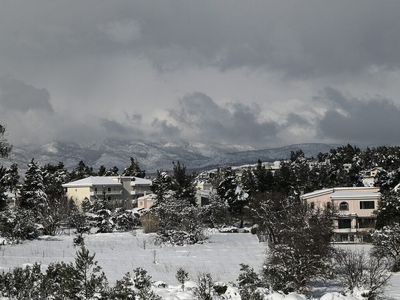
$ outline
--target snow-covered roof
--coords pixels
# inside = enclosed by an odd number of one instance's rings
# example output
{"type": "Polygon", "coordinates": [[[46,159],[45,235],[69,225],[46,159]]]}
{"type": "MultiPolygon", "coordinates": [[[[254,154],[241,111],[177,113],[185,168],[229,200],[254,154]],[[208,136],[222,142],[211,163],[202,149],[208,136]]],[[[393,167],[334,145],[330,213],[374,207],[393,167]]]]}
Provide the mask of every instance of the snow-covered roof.
{"type": "Polygon", "coordinates": [[[63,183],[63,187],[87,187],[103,185],[108,186],[112,185],[115,186],[122,186],[122,184],[113,180],[112,177],[94,176],[93,176],[64,184],[63,183]]]}
{"type": "Polygon", "coordinates": [[[326,189],[318,190],[308,193],[302,195],[301,197],[302,199],[306,199],[315,197],[331,193],[335,192],[333,188],[329,188],[331,189],[326,189]]]}
{"type": "Polygon", "coordinates": [[[157,197],[157,195],[152,193],[148,194],[147,194],[138,198],[137,200],[155,200],[157,197]]]}
{"type": "Polygon", "coordinates": [[[344,191],[337,191],[330,196],[331,200],[336,200],[349,199],[347,200],[356,199],[375,199],[380,198],[380,194],[379,192],[361,191],[354,192],[344,191]]]}
{"type": "Polygon", "coordinates": [[[380,197],[380,193],[378,193],[378,188],[374,187],[337,187],[335,188],[334,188],[318,190],[305,194],[301,196],[301,199],[307,199],[316,197],[328,194],[332,194],[334,195],[330,196],[332,199],[342,197],[354,198],[361,197],[363,194],[365,197],[369,197],[366,195],[370,195],[375,198],[380,197]]]}
{"type": "Polygon", "coordinates": [[[135,179],[130,181],[135,184],[133,185],[151,185],[152,183],[152,181],[150,180],[137,177],[132,177],[135,179]]]}

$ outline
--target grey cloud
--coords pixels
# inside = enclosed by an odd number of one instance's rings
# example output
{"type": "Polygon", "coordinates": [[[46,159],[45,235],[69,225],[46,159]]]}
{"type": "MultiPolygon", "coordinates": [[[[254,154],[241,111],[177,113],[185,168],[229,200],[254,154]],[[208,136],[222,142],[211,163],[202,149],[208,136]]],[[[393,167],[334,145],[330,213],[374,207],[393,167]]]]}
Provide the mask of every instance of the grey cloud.
{"type": "Polygon", "coordinates": [[[181,130],[176,126],[169,124],[168,124],[166,120],[160,120],[157,118],[155,118],[152,123],[151,125],[156,131],[155,135],[159,137],[166,138],[175,138],[179,137],[181,130]]]}
{"type": "Polygon", "coordinates": [[[164,1],[160,2],[122,0],[117,2],[79,1],[60,1],[50,7],[46,1],[31,3],[11,1],[2,7],[0,14],[0,28],[12,28],[0,32],[3,47],[0,51],[6,62],[35,59],[44,62],[52,59],[58,61],[86,57],[94,59],[121,53],[135,57],[144,57],[162,71],[187,65],[213,66],[223,71],[235,68],[266,69],[279,72],[287,77],[313,78],[326,75],[358,74],[372,70],[398,70],[400,66],[400,24],[400,1],[389,1],[382,2],[367,0],[362,3],[343,1],[320,2],[310,1],[234,1],[229,3],[229,10],[226,3],[213,1],[185,2],[164,1]]]}
{"type": "Polygon", "coordinates": [[[105,34],[111,41],[118,43],[124,44],[128,44],[140,38],[141,33],[141,29],[139,24],[135,20],[131,19],[127,19],[118,21],[110,22],[104,24],[98,25],[99,30],[105,34]]]}
{"type": "Polygon", "coordinates": [[[50,112],[54,112],[52,106],[50,102],[50,94],[45,88],[39,89],[22,81],[16,79],[8,78],[0,78],[0,105],[5,109],[13,110],[18,111],[25,113],[31,110],[45,111],[50,112]]]}
{"type": "Polygon", "coordinates": [[[362,100],[352,97],[347,97],[340,92],[328,87],[325,91],[325,95],[315,99],[323,98],[329,103],[336,105],[336,109],[331,107],[326,111],[317,124],[320,138],[331,138],[344,142],[368,144],[390,144],[392,145],[400,143],[400,133],[398,129],[400,126],[400,107],[388,99],[380,97],[371,98],[362,100]]]}
{"type": "Polygon", "coordinates": [[[258,107],[252,107],[238,103],[232,103],[228,105],[229,109],[221,106],[216,103],[210,97],[203,93],[196,92],[191,94],[185,95],[180,101],[179,109],[170,111],[170,115],[180,124],[182,128],[188,127],[190,130],[191,137],[196,139],[210,142],[233,143],[246,143],[250,145],[263,145],[267,142],[274,140],[279,130],[279,125],[272,121],[261,120],[258,107]]]}
{"type": "Polygon", "coordinates": [[[132,129],[126,126],[125,126],[118,122],[114,120],[104,119],[106,118],[100,118],[100,125],[108,132],[106,133],[112,134],[125,135],[129,133],[132,133],[133,131],[132,129]]]}
{"type": "Polygon", "coordinates": [[[296,126],[303,127],[308,127],[312,125],[310,122],[301,116],[295,113],[289,113],[286,119],[286,124],[284,124],[288,127],[296,126]]]}

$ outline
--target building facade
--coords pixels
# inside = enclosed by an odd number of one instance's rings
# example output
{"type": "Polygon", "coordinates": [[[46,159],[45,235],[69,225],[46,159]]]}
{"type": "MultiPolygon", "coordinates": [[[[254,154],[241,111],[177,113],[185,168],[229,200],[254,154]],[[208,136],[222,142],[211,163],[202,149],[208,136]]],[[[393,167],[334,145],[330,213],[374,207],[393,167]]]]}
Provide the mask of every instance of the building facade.
{"type": "Polygon", "coordinates": [[[334,212],[334,218],[333,222],[334,228],[334,242],[371,242],[370,233],[375,229],[376,217],[374,212],[377,208],[381,195],[378,188],[374,187],[341,187],[336,188],[318,190],[301,196],[302,201],[306,201],[310,206],[318,206],[322,208],[332,208],[334,212]]]}
{"type": "Polygon", "coordinates": [[[86,198],[93,202],[96,197],[106,197],[107,200],[134,200],[146,194],[151,192],[151,180],[134,177],[120,176],[106,177],[96,176],[92,176],[65,184],[62,186],[66,189],[67,197],[75,200],[76,204],[80,207],[84,199],[86,198]]]}

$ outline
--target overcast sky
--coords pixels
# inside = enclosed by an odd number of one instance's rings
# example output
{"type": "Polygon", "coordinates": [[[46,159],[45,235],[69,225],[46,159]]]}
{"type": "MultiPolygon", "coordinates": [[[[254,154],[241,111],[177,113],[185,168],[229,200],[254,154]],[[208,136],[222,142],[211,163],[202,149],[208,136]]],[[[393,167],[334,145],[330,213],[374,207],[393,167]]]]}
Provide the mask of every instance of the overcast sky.
{"type": "Polygon", "coordinates": [[[110,137],[149,140],[184,140],[211,143],[250,145],[261,149],[306,142],[347,143],[362,145],[399,145],[400,138],[400,1],[297,1],[166,1],[34,0],[30,1],[0,0],[0,123],[7,126],[7,140],[12,144],[45,143],[55,140],[82,143],[97,141],[110,137]]]}

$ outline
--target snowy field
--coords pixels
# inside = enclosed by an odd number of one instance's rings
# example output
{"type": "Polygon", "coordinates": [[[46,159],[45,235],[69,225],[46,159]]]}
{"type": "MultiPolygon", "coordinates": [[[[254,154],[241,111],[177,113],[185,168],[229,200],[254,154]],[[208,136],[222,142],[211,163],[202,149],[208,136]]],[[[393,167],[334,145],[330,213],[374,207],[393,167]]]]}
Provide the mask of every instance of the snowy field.
{"type": "MultiPolygon", "coordinates": [[[[188,282],[188,291],[181,292],[175,276],[177,269],[181,267],[188,271],[192,281],[196,281],[197,275],[204,272],[210,273],[214,281],[235,282],[240,272],[240,263],[248,264],[259,272],[265,258],[266,243],[258,243],[257,237],[248,233],[211,233],[209,238],[204,244],[175,247],[169,246],[156,246],[152,241],[154,236],[139,232],[133,233],[94,234],[85,236],[85,243],[91,253],[96,253],[96,259],[106,274],[110,284],[123,277],[126,272],[132,272],[133,268],[140,267],[145,268],[155,281],[162,281],[170,285],[168,289],[155,289],[165,299],[193,299],[193,294],[189,288],[195,284],[188,282]]],[[[64,235],[53,237],[45,237],[18,245],[6,245],[0,247],[0,270],[8,271],[14,267],[32,263],[39,262],[43,265],[47,265],[52,262],[61,261],[69,262],[74,260],[77,249],[73,247],[72,240],[74,236],[64,235]]],[[[315,294],[316,299],[331,300],[357,299],[355,298],[335,298],[332,293],[340,291],[340,286],[333,284],[327,284],[317,283],[315,294]]],[[[400,299],[400,275],[394,275],[391,280],[392,286],[388,288],[388,295],[394,299],[400,299]]],[[[239,299],[232,290],[231,299],[239,299]]],[[[276,296],[270,299],[283,299],[276,296]]],[[[304,299],[287,297],[285,299],[304,299]]],[[[350,246],[354,247],[369,247],[367,246],[350,246]]]]}

